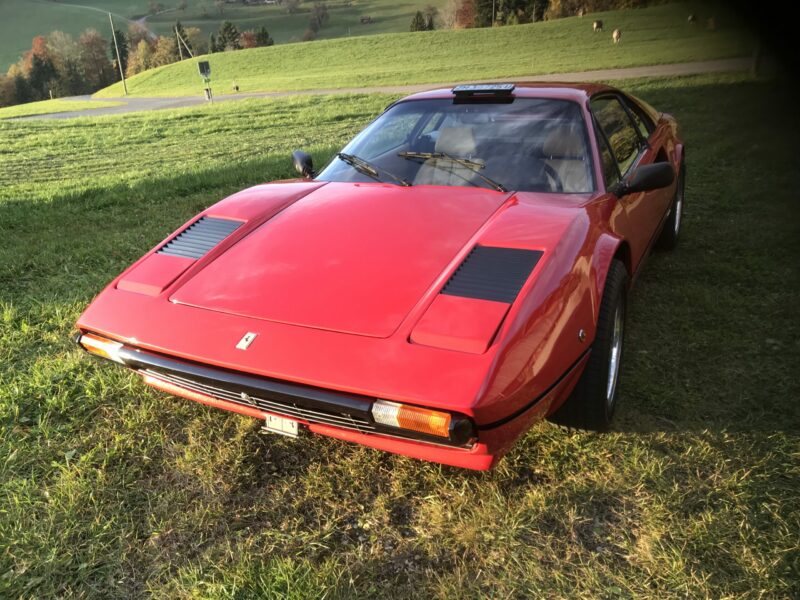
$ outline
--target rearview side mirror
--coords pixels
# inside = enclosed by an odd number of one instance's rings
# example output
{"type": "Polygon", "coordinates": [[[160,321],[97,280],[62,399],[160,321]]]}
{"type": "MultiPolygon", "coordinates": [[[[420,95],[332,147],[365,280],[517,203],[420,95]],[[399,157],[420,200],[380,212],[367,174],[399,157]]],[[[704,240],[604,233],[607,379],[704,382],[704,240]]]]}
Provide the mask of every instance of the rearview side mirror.
{"type": "Polygon", "coordinates": [[[661,162],[652,164],[639,166],[626,180],[621,181],[609,190],[619,197],[628,194],[655,190],[669,186],[674,181],[675,177],[674,169],[670,163],[664,162],[661,162]]]}
{"type": "Polygon", "coordinates": [[[295,150],[292,154],[293,163],[297,172],[306,178],[310,178],[314,176],[313,163],[312,157],[308,154],[300,150],[295,150]]]}

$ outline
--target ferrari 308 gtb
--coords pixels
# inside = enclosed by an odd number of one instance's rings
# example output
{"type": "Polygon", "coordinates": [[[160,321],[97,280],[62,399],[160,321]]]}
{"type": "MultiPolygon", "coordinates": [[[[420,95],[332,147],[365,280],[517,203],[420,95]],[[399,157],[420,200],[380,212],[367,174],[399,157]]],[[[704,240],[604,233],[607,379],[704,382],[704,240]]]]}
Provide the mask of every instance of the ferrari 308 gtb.
{"type": "Polygon", "coordinates": [[[260,419],[265,429],[294,437],[305,430],[413,457],[473,469],[489,469],[535,421],[547,417],[574,428],[607,429],[615,412],[626,317],[627,292],[652,246],[673,247],[680,228],[684,188],[684,152],[675,118],[609,86],[520,83],[467,85],[415,94],[392,104],[317,173],[309,154],[294,152],[299,179],[259,185],[234,194],[190,219],[111,282],[80,316],[76,338],[82,349],[133,370],[148,384],[167,393],[260,419]]]}

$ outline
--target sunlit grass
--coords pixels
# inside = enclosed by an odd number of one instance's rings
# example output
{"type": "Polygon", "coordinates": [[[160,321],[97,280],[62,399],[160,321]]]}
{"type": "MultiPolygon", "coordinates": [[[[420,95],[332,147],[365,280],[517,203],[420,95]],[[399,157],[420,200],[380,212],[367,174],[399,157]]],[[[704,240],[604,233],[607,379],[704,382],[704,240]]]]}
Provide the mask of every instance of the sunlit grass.
{"type": "MultiPolygon", "coordinates": [[[[366,36],[217,54],[202,58],[211,62],[213,88],[219,93],[231,93],[234,80],[241,92],[321,89],[445,82],[530,75],[706,60],[750,55],[753,50],[752,37],[742,25],[719,5],[716,10],[717,29],[713,31],[687,25],[687,15],[693,11],[702,16],[711,13],[708,4],[663,4],[645,9],[592,14],[591,18],[568,18],[520,26],[366,36]],[[615,46],[611,41],[611,30],[619,27],[623,32],[622,42],[615,46]],[[606,31],[599,33],[591,31],[594,17],[604,20],[606,31]]],[[[130,79],[128,85],[131,95],[148,96],[201,95],[203,86],[197,70],[197,59],[143,72],[130,79]]],[[[116,97],[122,95],[121,83],[97,92],[96,97],[116,97]]]]}
{"type": "Polygon", "coordinates": [[[676,252],[652,256],[633,292],[618,421],[610,435],[571,434],[546,422],[533,428],[493,472],[479,474],[428,464],[312,435],[296,441],[259,435],[257,422],[154,392],[123,371],[88,359],[68,339],[77,315],[106,282],[191,214],[244,186],[291,174],[289,151],[300,146],[324,157],[384,107],[390,96],[303,98],[54,123],[0,122],[0,597],[329,598],[376,597],[789,598],[797,595],[798,569],[800,418],[798,378],[798,226],[794,179],[800,165],[794,149],[798,117],[779,86],[738,77],[706,77],[626,83],[629,89],[680,120],[688,144],[688,194],[683,237],[676,252]]]}

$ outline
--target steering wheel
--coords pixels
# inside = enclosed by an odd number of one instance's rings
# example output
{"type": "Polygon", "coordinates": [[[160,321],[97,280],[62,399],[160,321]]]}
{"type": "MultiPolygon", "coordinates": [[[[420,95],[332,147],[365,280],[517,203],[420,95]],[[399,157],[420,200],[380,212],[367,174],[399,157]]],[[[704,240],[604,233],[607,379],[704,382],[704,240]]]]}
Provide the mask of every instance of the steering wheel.
{"type": "Polygon", "coordinates": [[[544,167],[544,171],[547,176],[551,181],[551,187],[555,188],[554,192],[563,192],[563,182],[558,174],[554,168],[550,164],[545,163],[544,167]]]}

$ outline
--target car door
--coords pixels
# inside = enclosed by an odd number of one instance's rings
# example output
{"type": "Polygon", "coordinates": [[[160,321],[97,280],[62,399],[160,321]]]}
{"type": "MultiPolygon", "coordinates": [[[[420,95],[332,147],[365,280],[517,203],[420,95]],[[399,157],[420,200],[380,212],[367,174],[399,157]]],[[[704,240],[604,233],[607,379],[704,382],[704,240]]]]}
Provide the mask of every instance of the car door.
{"type": "MultiPolygon", "coordinates": [[[[590,106],[599,132],[598,138],[603,163],[605,183],[607,190],[626,177],[638,166],[652,163],[658,160],[666,160],[666,155],[660,146],[657,133],[649,130],[646,123],[626,106],[622,97],[615,94],[606,94],[591,98],[590,106]]],[[[617,200],[627,218],[617,220],[626,230],[621,232],[630,244],[634,270],[646,253],[658,232],[670,205],[673,186],[662,189],[624,195],[617,200]]]]}

